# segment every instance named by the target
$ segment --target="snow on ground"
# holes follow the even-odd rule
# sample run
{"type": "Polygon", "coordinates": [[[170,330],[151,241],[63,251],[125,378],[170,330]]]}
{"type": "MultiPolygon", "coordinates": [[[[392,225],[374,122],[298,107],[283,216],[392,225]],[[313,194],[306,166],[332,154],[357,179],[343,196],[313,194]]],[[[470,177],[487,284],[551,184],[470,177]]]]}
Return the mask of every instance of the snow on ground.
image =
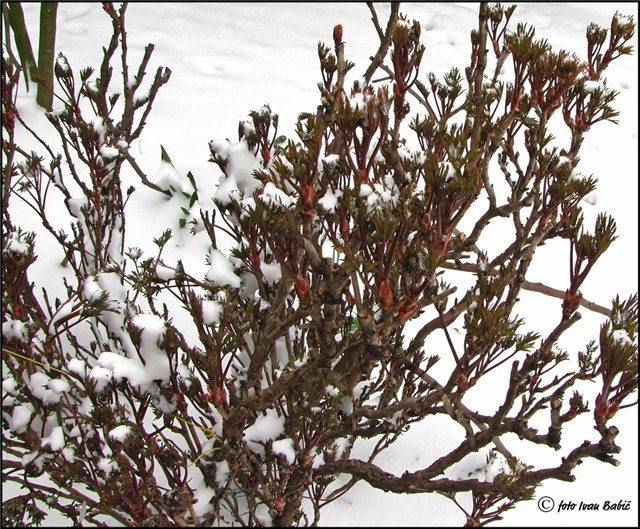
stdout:
{"type": "MultiPolygon", "coordinates": [[[[364,3],[249,4],[245,3],[204,4],[200,3],[131,3],[127,13],[129,44],[135,62],[148,42],[156,44],[148,72],[161,65],[172,69],[171,81],[161,89],[141,138],[130,150],[146,173],[170,186],[177,176],[192,171],[201,199],[215,195],[220,171],[208,161],[210,140],[237,142],[237,127],[250,111],[267,104],[280,116],[280,133],[292,137],[296,118],[300,111],[313,111],[318,103],[318,41],[330,43],[333,26],[343,24],[347,58],[357,63],[350,79],[363,75],[378,40],[364,3]],[[160,144],[173,160],[170,165],[161,161],[160,144]]],[[[610,85],[621,92],[615,106],[621,110],[620,125],[602,124],[590,133],[581,154],[580,171],[599,177],[600,187],[585,208],[586,226],[592,225],[598,210],[613,213],[619,226],[619,238],[601,260],[582,290],[587,299],[607,306],[616,292],[624,298],[638,289],[637,54],[614,63],[607,75],[610,85]]],[[[637,415],[635,410],[620,411],[615,422],[622,426],[618,441],[623,450],[620,469],[589,460],[575,471],[578,481],[572,484],[549,482],[537,491],[536,498],[505,514],[504,525],[638,525],[637,415]],[[587,511],[541,512],[538,499],[546,495],[556,502],[599,503],[632,500],[628,511],[587,511]]],[[[463,525],[464,519],[451,503],[435,495],[390,495],[360,483],[347,495],[328,506],[322,515],[322,525],[463,525]]],[[[477,23],[477,3],[406,4],[401,11],[420,21],[427,50],[421,71],[442,73],[454,65],[464,67],[469,57],[469,32],[477,23]]],[[[535,25],[539,37],[584,56],[586,52],[585,28],[591,21],[607,27],[615,10],[638,17],[637,3],[528,3],[518,6],[512,24],[522,21],[535,25]]],[[[74,70],[100,61],[101,50],[110,35],[110,23],[98,3],[60,3],[58,18],[57,49],[64,52],[74,70]]],[[[397,474],[426,465],[457,431],[440,419],[430,419],[416,426],[377,461],[382,468],[397,474]]],[[[152,240],[160,235],[172,218],[178,227],[181,203],[141,187],[128,206],[127,245],[153,251],[152,240]]],[[[173,239],[158,273],[167,278],[179,257],[194,275],[204,276],[216,264],[224,273],[222,280],[232,284],[238,280],[223,253],[210,254],[205,237],[181,236],[173,239]]],[[[535,258],[528,279],[564,289],[568,278],[565,252],[557,256],[562,266],[548,266],[559,250],[551,245],[535,258]]],[[[583,322],[564,337],[563,346],[579,348],[596,336],[602,318],[583,310],[583,322]]],[[[39,256],[31,280],[42,281],[60,264],[52,242],[43,236],[37,240],[39,256]]],[[[549,324],[539,294],[526,293],[520,302],[532,327],[548,328],[549,324]]],[[[38,4],[23,4],[32,39],[37,40],[38,4]]],[[[14,409],[11,428],[18,431],[29,421],[32,411],[23,406],[14,409]]],[[[500,246],[500,228],[495,227],[483,241],[489,254],[500,246]]],[[[457,472],[475,472],[487,454],[476,454],[457,472]]],[[[50,400],[59,397],[54,380],[41,380],[42,391],[50,400]]],[[[53,430],[46,440],[55,450],[65,445],[60,432],[53,430]]],[[[24,227],[33,227],[33,216],[13,203],[24,227]]],[[[19,102],[26,113],[39,120],[30,95],[19,102]]],[[[206,309],[208,321],[216,321],[219,309],[213,304],[206,309]]],[[[491,391],[478,395],[478,406],[491,404],[491,391]]],[[[85,296],[99,295],[99,284],[86,284],[85,296]]],[[[156,322],[145,322],[148,334],[163,332],[156,322]]],[[[550,455],[531,452],[526,456],[539,464],[550,455]]],[[[109,433],[116,439],[127,435],[125,424],[109,433]]],[[[389,5],[377,4],[380,20],[386,20],[389,5]]],[[[204,507],[209,491],[203,487],[197,491],[204,507]]],[[[277,447],[286,458],[290,452],[284,439],[277,447]]],[[[328,195],[321,204],[329,210],[336,198],[328,195]]],[[[257,440],[266,433],[249,431],[246,435],[257,440]]],[[[4,498],[17,492],[3,484],[4,498]]],[[[69,365],[69,369],[84,371],[85,365],[69,365]]],[[[19,327],[6,330],[19,336],[19,327]]]]}

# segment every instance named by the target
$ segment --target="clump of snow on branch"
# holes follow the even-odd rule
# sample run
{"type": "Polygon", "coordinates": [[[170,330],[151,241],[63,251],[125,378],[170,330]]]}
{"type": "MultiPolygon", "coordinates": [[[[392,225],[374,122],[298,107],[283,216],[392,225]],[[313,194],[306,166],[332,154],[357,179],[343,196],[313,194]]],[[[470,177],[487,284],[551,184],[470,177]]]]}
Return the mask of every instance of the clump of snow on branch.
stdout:
{"type": "Polygon", "coordinates": [[[246,140],[243,139],[236,143],[231,143],[227,140],[217,140],[209,142],[210,148],[220,159],[226,161],[226,176],[222,177],[214,198],[222,204],[229,204],[234,200],[239,201],[243,196],[248,196],[261,186],[261,182],[253,176],[254,172],[260,168],[260,162],[250,150],[246,140]]]}
{"type": "Polygon", "coordinates": [[[245,429],[244,433],[244,437],[250,449],[257,453],[264,454],[264,450],[263,443],[276,439],[284,432],[285,426],[283,417],[278,416],[277,411],[273,409],[269,409],[262,415],[258,416],[253,425],[245,429]]]}
{"type": "Polygon", "coordinates": [[[210,253],[210,267],[206,274],[206,278],[215,285],[220,286],[230,286],[233,288],[240,288],[241,284],[241,278],[235,274],[233,265],[221,252],[213,248],[210,253]]]}

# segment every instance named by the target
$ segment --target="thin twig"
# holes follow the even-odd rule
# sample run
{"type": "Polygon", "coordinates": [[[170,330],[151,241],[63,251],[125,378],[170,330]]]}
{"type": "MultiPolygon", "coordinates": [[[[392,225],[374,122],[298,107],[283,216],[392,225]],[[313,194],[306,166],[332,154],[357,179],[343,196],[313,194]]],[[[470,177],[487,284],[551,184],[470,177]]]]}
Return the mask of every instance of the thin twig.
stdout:
{"type": "MultiPolygon", "coordinates": [[[[526,280],[521,284],[522,288],[529,291],[541,293],[545,295],[561,299],[565,299],[565,292],[561,290],[545,285],[539,282],[534,283],[526,280]]],[[[466,272],[476,273],[478,269],[477,265],[472,263],[459,263],[443,262],[440,266],[448,269],[466,272]]],[[[611,318],[611,310],[603,306],[585,299],[581,299],[581,304],[584,308],[611,318]]],[[[487,273],[496,276],[498,275],[498,271],[494,269],[487,273]]]]}
{"type": "Polygon", "coordinates": [[[369,84],[372,76],[384,60],[392,40],[393,32],[398,19],[400,3],[396,2],[392,2],[391,7],[391,11],[387,25],[386,30],[383,32],[380,26],[375,8],[372,2],[367,2],[367,5],[372,14],[372,20],[380,39],[380,46],[375,56],[371,59],[371,63],[366,71],[364,75],[365,83],[369,84]]]}

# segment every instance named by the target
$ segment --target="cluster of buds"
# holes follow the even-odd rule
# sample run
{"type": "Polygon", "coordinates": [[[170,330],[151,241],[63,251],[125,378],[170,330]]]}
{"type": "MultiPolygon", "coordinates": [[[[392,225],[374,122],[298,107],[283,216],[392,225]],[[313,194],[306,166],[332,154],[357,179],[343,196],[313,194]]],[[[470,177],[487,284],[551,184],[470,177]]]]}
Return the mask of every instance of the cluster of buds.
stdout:
{"type": "Polygon", "coordinates": [[[246,140],[249,147],[256,155],[259,154],[262,158],[262,164],[264,168],[270,163],[272,150],[276,141],[278,126],[278,114],[272,114],[268,104],[260,109],[250,112],[251,123],[243,122],[239,123],[239,138],[246,140]]]}
{"type": "Polygon", "coordinates": [[[375,169],[375,163],[378,155],[385,141],[388,130],[388,109],[390,105],[388,91],[385,86],[375,91],[370,87],[361,88],[357,86],[351,91],[351,99],[341,98],[338,103],[335,123],[333,133],[336,139],[344,142],[343,148],[346,160],[357,183],[370,184],[370,175],[375,169]]]}
{"type": "Polygon", "coordinates": [[[562,105],[569,93],[569,89],[574,86],[579,75],[584,70],[584,66],[575,55],[570,56],[567,52],[561,51],[558,53],[548,52],[532,65],[530,77],[531,91],[531,99],[534,105],[550,115],[562,105]]]}
{"type": "Polygon", "coordinates": [[[416,81],[418,74],[419,65],[425,50],[424,46],[419,44],[420,36],[420,24],[415,20],[410,28],[405,20],[400,20],[393,29],[392,40],[393,47],[392,54],[392,59],[394,74],[393,97],[395,114],[397,119],[404,119],[410,110],[405,100],[406,94],[416,81]]]}
{"type": "Polygon", "coordinates": [[[588,57],[588,71],[591,79],[599,78],[602,71],[607,68],[611,61],[621,55],[632,53],[632,47],[624,44],[631,39],[635,31],[635,25],[631,16],[623,16],[617,13],[612,20],[610,29],[611,33],[607,49],[603,51],[603,47],[607,39],[607,30],[593,23],[589,25],[587,29],[588,57]]]}

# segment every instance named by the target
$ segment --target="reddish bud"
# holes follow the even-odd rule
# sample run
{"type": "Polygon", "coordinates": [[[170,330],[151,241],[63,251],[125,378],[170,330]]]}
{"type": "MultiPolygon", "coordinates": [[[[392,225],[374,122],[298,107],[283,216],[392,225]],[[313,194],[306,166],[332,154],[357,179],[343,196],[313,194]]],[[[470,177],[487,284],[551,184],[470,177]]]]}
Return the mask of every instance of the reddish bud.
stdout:
{"type": "Polygon", "coordinates": [[[8,131],[13,131],[15,124],[15,115],[12,109],[9,109],[4,113],[3,118],[3,124],[5,124],[5,129],[6,127],[8,131]]]}
{"type": "Polygon", "coordinates": [[[51,477],[52,481],[58,485],[62,485],[66,480],[64,474],[60,471],[54,470],[49,474],[51,477]]]}
{"type": "Polygon", "coordinates": [[[360,183],[369,184],[370,182],[368,172],[367,170],[358,170],[357,172],[357,176],[358,180],[360,183]]]}
{"type": "Polygon", "coordinates": [[[302,188],[300,193],[302,200],[303,204],[308,207],[312,204],[315,197],[315,190],[313,186],[307,185],[302,188]]]}
{"type": "Polygon", "coordinates": [[[417,303],[413,302],[410,302],[399,309],[399,313],[398,314],[401,319],[408,319],[413,315],[417,308],[417,303]]]}
{"type": "Polygon", "coordinates": [[[434,253],[442,255],[446,250],[448,245],[448,241],[444,240],[436,240],[431,244],[431,248],[434,253]]]}
{"type": "Polygon", "coordinates": [[[594,414],[596,422],[600,422],[604,421],[607,417],[608,408],[608,404],[600,393],[596,398],[595,403],[595,407],[594,414]]]}
{"type": "Polygon", "coordinates": [[[385,297],[392,294],[391,293],[390,284],[388,279],[384,279],[381,283],[379,287],[379,292],[381,297],[385,297]]]}
{"type": "Polygon", "coordinates": [[[346,241],[348,238],[350,234],[350,228],[348,219],[346,217],[342,217],[341,221],[340,222],[340,233],[344,240],[346,241]]]}
{"type": "Polygon", "coordinates": [[[268,165],[269,162],[271,158],[271,155],[268,148],[265,146],[260,150],[263,159],[264,165],[264,166],[268,165]]]}
{"type": "Polygon", "coordinates": [[[334,43],[336,47],[340,46],[342,44],[343,28],[341,24],[337,24],[333,29],[333,37],[334,43]]]}
{"type": "Polygon", "coordinates": [[[565,295],[562,306],[563,310],[563,313],[570,315],[574,312],[580,307],[582,298],[581,293],[578,291],[573,294],[567,288],[565,295]]]}
{"type": "Polygon", "coordinates": [[[460,373],[457,378],[457,384],[459,389],[463,391],[467,389],[468,387],[468,381],[467,377],[464,373],[460,373]]]}
{"type": "Polygon", "coordinates": [[[307,279],[301,276],[297,276],[294,283],[294,287],[297,295],[300,299],[304,299],[307,296],[309,288],[309,284],[307,279]]]}
{"type": "Polygon", "coordinates": [[[580,126],[582,132],[586,132],[590,130],[590,124],[589,124],[585,122],[583,124],[582,122],[581,128],[580,126]]]}
{"type": "Polygon", "coordinates": [[[252,252],[249,256],[249,260],[254,269],[259,269],[261,264],[260,258],[254,253],[252,252]]]}
{"type": "Polygon", "coordinates": [[[223,388],[217,387],[215,388],[210,388],[208,393],[206,394],[205,399],[206,401],[210,402],[216,406],[222,405],[226,405],[226,399],[223,388]]]}
{"type": "Polygon", "coordinates": [[[422,217],[421,222],[422,225],[427,231],[430,227],[431,221],[431,217],[429,213],[425,213],[422,217]]]}
{"type": "Polygon", "coordinates": [[[53,346],[48,340],[44,345],[44,352],[48,357],[52,357],[54,355],[55,351],[53,346]]]}
{"type": "Polygon", "coordinates": [[[394,301],[392,292],[390,286],[389,280],[385,278],[380,284],[378,290],[378,294],[380,301],[380,306],[384,309],[388,308],[392,306],[394,301]]]}
{"type": "Polygon", "coordinates": [[[513,153],[514,141],[514,140],[513,136],[508,136],[506,140],[505,141],[505,145],[509,154],[513,153]]]}
{"type": "Polygon", "coordinates": [[[549,219],[549,215],[542,215],[539,220],[537,228],[539,230],[543,228],[549,219]]]}
{"type": "Polygon", "coordinates": [[[617,412],[619,408],[619,404],[616,402],[614,402],[608,406],[607,411],[607,418],[610,418],[614,416],[617,412]]]}
{"type": "Polygon", "coordinates": [[[401,102],[403,98],[403,96],[399,86],[396,82],[393,85],[393,92],[394,102],[397,101],[401,102]]]}

